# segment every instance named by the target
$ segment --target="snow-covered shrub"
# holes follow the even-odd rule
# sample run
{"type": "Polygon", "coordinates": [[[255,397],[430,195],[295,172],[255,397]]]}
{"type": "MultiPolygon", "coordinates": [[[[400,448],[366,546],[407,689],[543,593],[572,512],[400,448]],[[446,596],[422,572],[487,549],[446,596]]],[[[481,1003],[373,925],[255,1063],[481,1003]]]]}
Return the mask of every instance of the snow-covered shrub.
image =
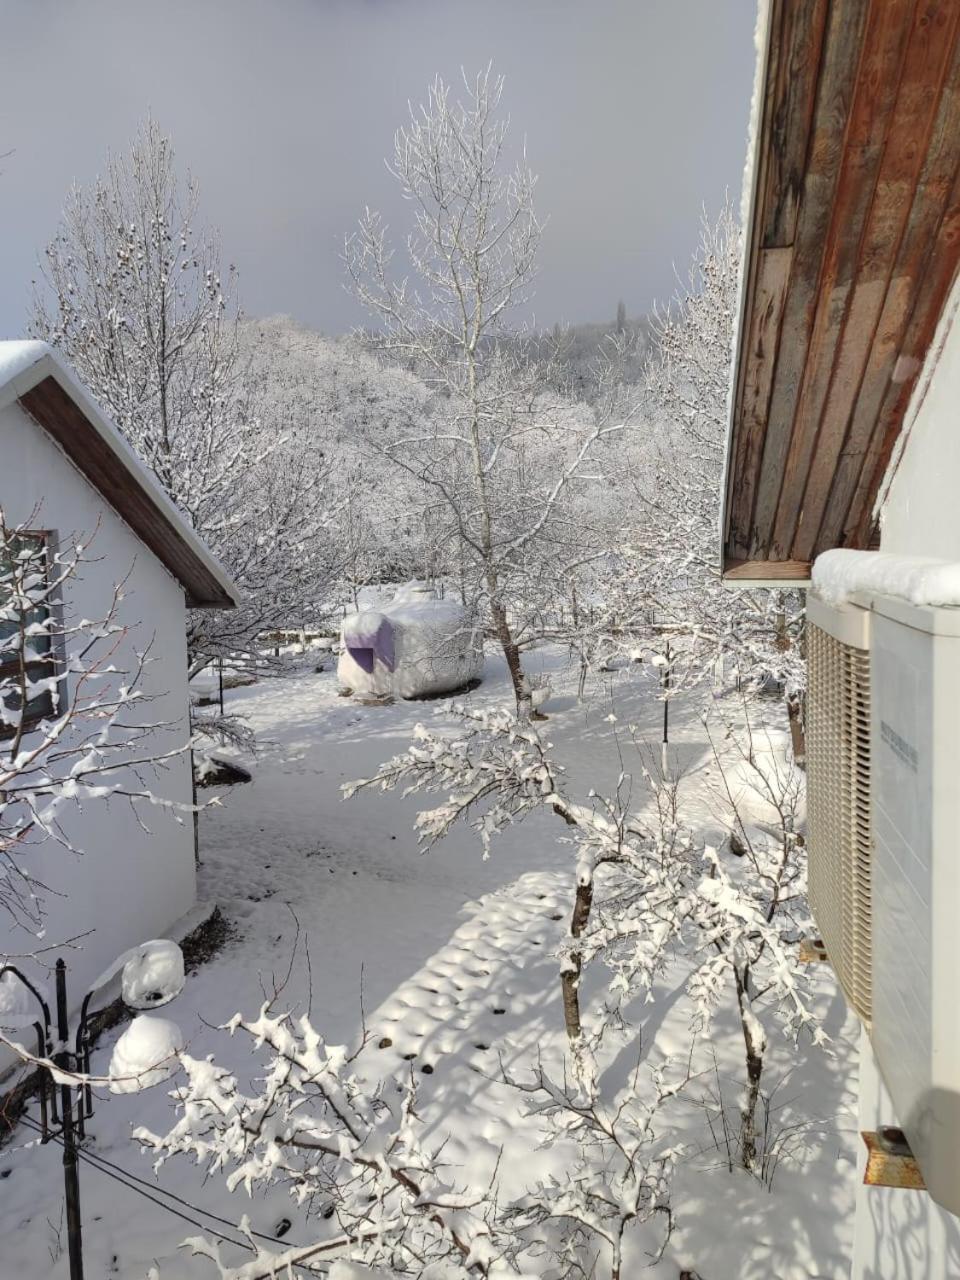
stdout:
{"type": "Polygon", "coordinates": [[[320,1232],[314,1244],[269,1251],[249,1237],[257,1267],[232,1269],[222,1262],[217,1245],[199,1238],[188,1242],[196,1253],[212,1258],[224,1278],[268,1272],[296,1275],[298,1265],[339,1257],[409,1276],[441,1262],[449,1279],[519,1274],[513,1269],[499,1270],[492,1200],[483,1190],[455,1188],[443,1173],[442,1140],[427,1144],[417,1116],[414,1086],[372,1089],[354,1072],[354,1058],[344,1046],[328,1046],[306,1017],[296,1020],[263,1007],[257,1019],[234,1018],[229,1027],[248,1036],[268,1057],[260,1093],[245,1093],[234,1076],[213,1062],[180,1055],[188,1081],[173,1092],[181,1117],[165,1136],[140,1128],[134,1136],[162,1162],[178,1154],[188,1155],[234,1188],[254,1189],[284,1183],[299,1204],[307,1204],[320,1232]]]}
{"type": "Polygon", "coordinates": [[[674,1225],[670,1197],[673,1172],[684,1151],[657,1132],[656,1123],[664,1104],[675,1097],[688,1081],[681,1074],[669,1083],[664,1069],[640,1076],[639,1066],[627,1088],[614,1100],[604,1100],[594,1081],[584,1089],[556,1081],[538,1064],[529,1081],[505,1074],[507,1084],[527,1095],[530,1113],[540,1117],[543,1127],[542,1146],[563,1146],[562,1172],[535,1183],[519,1201],[506,1209],[506,1221],[523,1233],[537,1227],[565,1277],[597,1277],[600,1253],[606,1250],[609,1280],[621,1280],[625,1236],[629,1230],[659,1216],[663,1224],[661,1254],[674,1225]],[[542,1229],[549,1224],[560,1225],[558,1238],[542,1229]]]}
{"type": "MultiPolygon", "coordinates": [[[[542,1277],[598,1276],[598,1250],[608,1263],[609,1280],[620,1280],[624,1235],[632,1227],[660,1217],[664,1244],[671,1231],[670,1182],[681,1149],[663,1140],[656,1127],[660,1111],[687,1083],[683,1073],[648,1072],[641,1089],[635,1076],[622,1097],[605,1103],[594,1083],[585,1089],[552,1079],[540,1063],[514,1064],[499,1082],[523,1095],[529,1116],[537,1118],[542,1144],[561,1148],[564,1174],[534,1182],[517,1198],[501,1203],[496,1180],[455,1187],[445,1166],[443,1133],[426,1138],[413,1083],[372,1086],[355,1064],[360,1050],[328,1045],[305,1016],[297,1019],[264,1006],[256,1019],[233,1018],[228,1028],[246,1034],[266,1060],[256,1092],[243,1092],[235,1076],[213,1062],[179,1054],[187,1079],[172,1092],[180,1117],[166,1135],[139,1128],[133,1136],[161,1162],[185,1154],[233,1189],[253,1192],[282,1184],[307,1211],[317,1233],[313,1242],[279,1249],[267,1247],[240,1224],[253,1257],[240,1264],[227,1264],[217,1244],[199,1237],[184,1243],[213,1262],[222,1280],[274,1274],[295,1276],[336,1259],[330,1275],[438,1276],[448,1280],[531,1280],[542,1277]]],[[[161,1035],[122,1059],[115,1053],[117,1068],[135,1060],[144,1072],[163,1043],[161,1035]]]]}
{"type": "Polygon", "coordinates": [[[168,939],[153,939],[135,948],[123,966],[121,978],[123,1003],[129,1008],[144,1009],[166,1004],[181,992],[185,983],[185,970],[183,952],[177,943],[168,939]]]}

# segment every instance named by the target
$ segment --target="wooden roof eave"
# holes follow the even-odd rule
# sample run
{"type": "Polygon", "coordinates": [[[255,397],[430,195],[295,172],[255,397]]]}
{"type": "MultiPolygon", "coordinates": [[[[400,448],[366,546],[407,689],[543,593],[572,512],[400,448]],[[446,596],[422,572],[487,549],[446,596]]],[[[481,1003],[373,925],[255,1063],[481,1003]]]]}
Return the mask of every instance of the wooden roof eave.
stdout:
{"type": "Polygon", "coordinates": [[[723,582],[733,589],[746,587],[778,589],[782,590],[807,588],[810,584],[812,564],[807,561],[732,560],[724,559],[723,582]]]}
{"type": "Polygon", "coordinates": [[[73,378],[49,348],[43,348],[35,361],[9,379],[0,398],[0,404],[14,400],[56,444],[87,481],[104,497],[117,514],[182,585],[188,607],[232,609],[241,601],[237,587],[113,424],[105,418],[82,386],[73,378]]]}
{"type": "Polygon", "coordinates": [[[722,523],[724,576],[737,582],[797,580],[819,552],[833,546],[870,547],[880,486],[960,262],[960,6],[938,0],[771,0],[762,64],[762,92],[745,237],[743,296],[732,382],[722,523]]]}

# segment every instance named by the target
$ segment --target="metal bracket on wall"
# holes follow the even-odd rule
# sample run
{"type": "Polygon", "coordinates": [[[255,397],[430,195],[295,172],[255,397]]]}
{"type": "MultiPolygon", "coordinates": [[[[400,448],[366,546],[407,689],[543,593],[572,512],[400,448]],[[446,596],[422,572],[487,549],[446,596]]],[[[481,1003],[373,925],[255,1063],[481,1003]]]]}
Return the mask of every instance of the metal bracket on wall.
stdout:
{"type": "Polygon", "coordinates": [[[864,1177],[864,1185],[915,1190],[926,1190],[922,1173],[901,1130],[884,1126],[877,1132],[867,1131],[861,1133],[868,1153],[864,1177]]]}
{"type": "Polygon", "coordinates": [[[800,963],[805,964],[828,962],[827,952],[821,939],[805,939],[800,941],[798,958],[800,963]]]}

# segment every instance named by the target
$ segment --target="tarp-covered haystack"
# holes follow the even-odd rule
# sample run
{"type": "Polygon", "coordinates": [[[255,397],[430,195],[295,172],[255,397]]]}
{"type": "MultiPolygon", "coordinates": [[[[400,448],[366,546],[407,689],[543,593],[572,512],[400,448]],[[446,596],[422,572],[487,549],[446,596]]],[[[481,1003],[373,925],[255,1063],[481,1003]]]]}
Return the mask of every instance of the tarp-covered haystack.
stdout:
{"type": "Polygon", "coordinates": [[[364,610],[345,618],[342,629],[342,650],[337,673],[343,685],[358,694],[376,697],[419,698],[459,689],[479,676],[483,666],[482,634],[468,610],[457,601],[436,599],[432,589],[416,582],[399,589],[393,601],[379,610],[364,610]]]}

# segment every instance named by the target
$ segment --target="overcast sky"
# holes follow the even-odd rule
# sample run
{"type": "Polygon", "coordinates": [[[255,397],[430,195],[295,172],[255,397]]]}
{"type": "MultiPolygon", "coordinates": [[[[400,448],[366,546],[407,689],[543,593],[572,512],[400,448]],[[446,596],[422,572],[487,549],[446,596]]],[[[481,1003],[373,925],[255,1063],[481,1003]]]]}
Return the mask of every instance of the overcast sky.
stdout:
{"type": "Polygon", "coordinates": [[[244,307],[251,314],[287,313],[329,333],[342,332],[363,318],[343,287],[339,247],[365,203],[380,210],[398,231],[405,225],[405,209],[383,164],[410,99],[418,103],[436,72],[449,79],[492,62],[504,77],[513,133],[525,136],[530,163],[539,176],[538,211],[548,217],[536,299],[536,323],[607,319],[622,296],[633,315],[672,292],[675,267],[683,268],[695,244],[701,207],[715,213],[728,190],[737,201],[743,167],[753,60],[754,0],[224,0],[3,0],[0,114],[0,160],[0,336],[22,334],[38,250],[52,236],[69,183],[92,181],[109,149],[125,150],[142,118],[150,111],[174,140],[178,163],[200,179],[202,219],[221,228],[225,257],[239,266],[244,307]]]}

